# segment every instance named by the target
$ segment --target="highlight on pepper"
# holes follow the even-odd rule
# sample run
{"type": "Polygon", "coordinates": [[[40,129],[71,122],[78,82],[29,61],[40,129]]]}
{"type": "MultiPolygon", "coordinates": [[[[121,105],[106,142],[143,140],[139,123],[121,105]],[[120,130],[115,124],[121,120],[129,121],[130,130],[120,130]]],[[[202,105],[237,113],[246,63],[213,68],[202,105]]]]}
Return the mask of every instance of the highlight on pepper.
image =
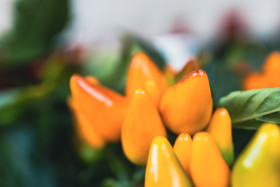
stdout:
{"type": "Polygon", "coordinates": [[[233,167],[232,178],[232,187],[242,187],[253,186],[258,187],[265,186],[276,187],[280,186],[279,174],[280,174],[280,137],[280,128],[277,124],[266,123],[262,125],[237,159],[233,167]]]}
{"type": "Polygon", "coordinates": [[[72,99],[78,109],[90,124],[92,129],[94,129],[94,133],[97,133],[101,139],[102,139],[106,142],[115,142],[120,140],[121,133],[121,129],[128,106],[128,103],[126,98],[113,91],[98,84],[93,84],[92,78],[90,81],[78,75],[72,75],[70,82],[70,86],[72,95],[72,99]]]}
{"type": "Polygon", "coordinates": [[[165,137],[157,136],[152,142],[149,152],[149,156],[146,168],[145,177],[145,187],[170,187],[174,186],[179,187],[193,187],[192,183],[189,177],[185,172],[174,152],[171,145],[165,137]]]}
{"type": "Polygon", "coordinates": [[[172,86],[167,89],[162,98],[160,105],[160,112],[162,116],[163,120],[168,128],[176,134],[185,133],[193,134],[205,128],[209,121],[212,114],[213,103],[209,84],[208,77],[205,71],[201,70],[196,70],[191,73],[172,86]]]}

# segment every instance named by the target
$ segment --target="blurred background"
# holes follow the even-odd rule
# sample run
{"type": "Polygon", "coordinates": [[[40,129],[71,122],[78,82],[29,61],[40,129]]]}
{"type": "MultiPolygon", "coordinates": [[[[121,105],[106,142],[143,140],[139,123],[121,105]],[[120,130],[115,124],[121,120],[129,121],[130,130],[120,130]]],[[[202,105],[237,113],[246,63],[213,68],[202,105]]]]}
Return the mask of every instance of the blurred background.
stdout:
{"type": "MultiPolygon", "coordinates": [[[[124,29],[148,36],[152,35],[163,34],[170,32],[172,27],[179,26],[194,32],[203,39],[211,39],[218,31],[221,24],[230,12],[236,12],[243,20],[250,31],[255,36],[260,36],[264,37],[276,31],[279,27],[279,11],[280,3],[276,0],[261,1],[245,0],[216,0],[206,1],[202,0],[196,1],[188,1],[180,0],[176,2],[162,2],[158,0],[152,2],[145,0],[132,2],[128,0],[120,0],[116,2],[105,0],[101,2],[88,0],[73,0],[68,2],[70,2],[71,10],[71,22],[70,31],[73,37],[71,40],[77,41],[85,43],[90,43],[97,40],[100,36],[106,37],[106,35],[115,35],[124,29]]],[[[17,0],[1,0],[0,5],[0,31],[3,32],[12,25],[12,4],[17,0]]]]}
{"type": "MultiPolygon", "coordinates": [[[[102,84],[122,93],[124,92],[127,68],[132,55],[138,51],[143,51],[149,55],[162,70],[167,63],[178,71],[191,57],[196,57],[204,63],[203,68],[208,74],[215,104],[223,96],[234,90],[242,90],[242,78],[252,71],[260,70],[267,54],[280,48],[280,2],[276,0],[258,1],[248,0],[174,1],[163,2],[159,0],[150,1],[146,0],[138,1],[121,0],[117,1],[75,0],[0,0],[0,187],[71,186],[143,186],[144,169],[132,165],[123,157],[120,144],[108,145],[102,150],[92,149],[77,136],[67,104],[67,99],[70,95],[69,78],[75,73],[96,76],[102,84]]],[[[241,139],[234,138],[237,156],[253,133],[242,131],[244,135],[241,139]]]]}

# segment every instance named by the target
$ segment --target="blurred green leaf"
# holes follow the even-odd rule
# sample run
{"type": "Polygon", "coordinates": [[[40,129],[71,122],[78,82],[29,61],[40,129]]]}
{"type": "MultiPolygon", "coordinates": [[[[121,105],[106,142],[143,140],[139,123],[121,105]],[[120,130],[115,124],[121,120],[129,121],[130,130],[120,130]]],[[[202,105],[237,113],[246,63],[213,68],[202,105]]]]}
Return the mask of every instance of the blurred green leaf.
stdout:
{"type": "Polygon", "coordinates": [[[121,183],[120,185],[118,181],[112,178],[108,178],[103,181],[102,182],[101,186],[104,187],[122,187],[121,183]]]}
{"type": "Polygon", "coordinates": [[[111,53],[109,51],[105,52],[93,53],[85,64],[84,69],[85,74],[94,76],[105,86],[115,90],[119,92],[120,93],[124,93],[124,88],[126,80],[126,76],[129,64],[128,56],[126,55],[119,55],[123,53],[119,51],[111,51],[111,53]]]}
{"type": "Polygon", "coordinates": [[[248,42],[242,41],[244,42],[238,42],[233,44],[228,47],[228,51],[227,51],[222,55],[224,55],[224,59],[228,62],[232,69],[238,62],[244,61],[250,64],[254,70],[259,70],[261,67],[268,53],[268,51],[267,47],[265,47],[263,43],[255,42],[248,42]]]}
{"type": "Polygon", "coordinates": [[[11,187],[39,187],[37,186],[46,187],[53,187],[55,183],[54,177],[51,172],[50,167],[40,160],[35,159],[37,153],[35,147],[34,135],[29,130],[21,128],[16,128],[18,129],[2,130],[0,133],[0,186],[11,187]]]}
{"type": "Polygon", "coordinates": [[[122,37],[120,43],[122,47],[114,49],[113,50],[99,51],[96,53],[92,53],[92,54],[87,61],[84,68],[85,74],[95,76],[103,85],[113,89],[120,93],[124,93],[125,84],[128,70],[131,58],[136,53],[141,51],[146,53],[155,63],[162,70],[165,64],[163,59],[157,50],[150,44],[142,39],[131,34],[127,34],[122,37]]]}
{"type": "Polygon", "coordinates": [[[0,61],[0,66],[3,71],[3,68],[12,68],[18,66],[39,56],[43,54],[53,46],[57,40],[58,35],[63,29],[66,25],[68,21],[69,17],[69,8],[70,4],[69,0],[19,0],[15,3],[13,12],[14,14],[14,20],[12,29],[7,33],[3,35],[0,41],[0,54],[1,52],[0,61]]]}
{"type": "Polygon", "coordinates": [[[244,75],[249,71],[256,70],[260,69],[268,52],[267,48],[264,44],[257,41],[236,41],[229,43],[224,43],[210,53],[210,60],[204,65],[203,69],[206,71],[209,78],[212,94],[213,94],[214,104],[217,104],[220,98],[228,94],[233,91],[237,90],[241,90],[242,86],[242,79],[244,75]],[[249,65],[248,67],[244,67],[245,64],[249,65]],[[237,69],[239,64],[241,68],[237,69]]]}
{"type": "Polygon", "coordinates": [[[159,69],[163,70],[165,66],[166,63],[164,59],[156,48],[146,40],[137,36],[131,34],[127,34],[123,36],[124,43],[131,48],[131,56],[132,56],[138,52],[143,52],[147,54],[153,61],[158,67],[159,69]]]}
{"type": "Polygon", "coordinates": [[[85,162],[90,164],[93,163],[98,162],[104,155],[104,149],[102,148],[99,149],[95,149],[91,147],[85,143],[80,143],[79,148],[78,146],[79,151],[78,149],[80,155],[84,162],[85,160],[85,162]]]}
{"type": "Polygon", "coordinates": [[[0,93],[0,125],[3,125],[10,124],[17,121],[18,117],[24,113],[26,109],[31,107],[34,103],[35,102],[41,99],[43,99],[49,94],[51,90],[47,87],[43,86],[33,86],[29,87],[20,89],[16,89],[3,92],[0,93]]]}
{"type": "Polygon", "coordinates": [[[232,121],[234,127],[237,123],[237,127],[250,128],[258,128],[261,123],[266,122],[270,122],[279,124],[280,120],[279,111],[280,113],[280,87],[275,87],[277,88],[272,88],[260,89],[245,91],[237,91],[233,92],[226,96],[221,98],[219,102],[219,106],[227,108],[230,114],[232,121]]]}
{"type": "Polygon", "coordinates": [[[213,60],[209,62],[209,63],[204,69],[206,72],[208,76],[212,94],[213,100],[214,100],[214,104],[216,104],[222,96],[226,95],[232,91],[236,90],[240,90],[241,87],[240,82],[240,76],[239,76],[232,71],[232,70],[225,61],[213,61],[213,60]]]}
{"type": "Polygon", "coordinates": [[[54,101],[59,102],[55,99],[59,99],[65,103],[65,98],[70,94],[69,85],[69,78],[73,73],[71,69],[64,59],[56,55],[54,55],[47,59],[44,66],[44,70],[42,73],[42,83],[40,84],[28,86],[20,88],[16,88],[0,92],[0,126],[3,125],[11,124],[15,122],[20,119],[25,118],[29,112],[36,111],[41,111],[37,107],[41,108],[44,107],[40,104],[47,100],[52,102],[54,101]]]}

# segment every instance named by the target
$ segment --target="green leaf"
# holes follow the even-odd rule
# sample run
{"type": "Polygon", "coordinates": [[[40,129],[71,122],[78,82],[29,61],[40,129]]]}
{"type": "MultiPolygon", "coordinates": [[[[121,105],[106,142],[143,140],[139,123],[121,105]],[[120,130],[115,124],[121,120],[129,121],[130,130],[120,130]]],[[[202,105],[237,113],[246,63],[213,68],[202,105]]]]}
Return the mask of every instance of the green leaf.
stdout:
{"type": "Polygon", "coordinates": [[[255,130],[259,128],[264,122],[253,119],[253,120],[244,121],[244,122],[235,123],[234,122],[233,127],[237,129],[248,130],[255,130]]]}
{"type": "Polygon", "coordinates": [[[0,57],[1,66],[5,66],[7,68],[11,68],[17,66],[43,54],[53,46],[57,39],[58,34],[63,30],[67,23],[69,18],[69,0],[18,0],[14,6],[13,15],[14,13],[14,20],[12,29],[7,33],[3,35],[0,41],[0,45],[1,59],[0,57]]]}
{"type": "Polygon", "coordinates": [[[232,121],[233,125],[237,127],[250,128],[258,128],[260,124],[264,122],[270,122],[279,124],[280,120],[280,114],[279,116],[280,108],[280,86],[275,88],[270,88],[260,89],[245,91],[237,91],[233,92],[226,96],[220,99],[219,104],[220,107],[225,107],[229,111],[232,121]]]}

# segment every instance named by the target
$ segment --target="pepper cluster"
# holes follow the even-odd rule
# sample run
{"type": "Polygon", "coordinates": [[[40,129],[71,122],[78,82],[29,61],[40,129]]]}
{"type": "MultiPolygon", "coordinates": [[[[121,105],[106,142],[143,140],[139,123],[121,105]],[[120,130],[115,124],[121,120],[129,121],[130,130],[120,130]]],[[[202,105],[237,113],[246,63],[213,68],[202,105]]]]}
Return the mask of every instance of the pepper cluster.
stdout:
{"type": "Polygon", "coordinates": [[[129,67],[125,92],[125,97],[101,85],[92,77],[82,77],[78,75],[73,75],[70,81],[72,96],[69,102],[76,118],[78,130],[84,140],[94,148],[101,148],[107,142],[116,142],[121,140],[124,153],[131,162],[137,165],[146,166],[145,186],[211,186],[215,187],[229,186],[232,177],[232,186],[247,186],[251,184],[260,185],[253,177],[255,174],[262,175],[258,168],[266,167],[267,178],[259,178],[272,181],[271,186],[280,184],[277,178],[279,166],[280,154],[280,131],[278,125],[267,124],[262,127],[249,145],[237,160],[231,175],[230,167],[234,160],[234,150],[233,146],[230,115],[225,108],[218,108],[212,116],[213,104],[210,87],[207,75],[203,70],[199,69],[197,61],[193,60],[184,67],[182,71],[178,72],[167,69],[166,78],[148,56],[142,53],[137,53],[132,59],[129,67]],[[173,148],[167,138],[166,128],[178,135],[173,148]],[[267,163],[259,161],[260,157],[268,157],[267,163]],[[264,147],[267,151],[263,152],[264,147]]]}

